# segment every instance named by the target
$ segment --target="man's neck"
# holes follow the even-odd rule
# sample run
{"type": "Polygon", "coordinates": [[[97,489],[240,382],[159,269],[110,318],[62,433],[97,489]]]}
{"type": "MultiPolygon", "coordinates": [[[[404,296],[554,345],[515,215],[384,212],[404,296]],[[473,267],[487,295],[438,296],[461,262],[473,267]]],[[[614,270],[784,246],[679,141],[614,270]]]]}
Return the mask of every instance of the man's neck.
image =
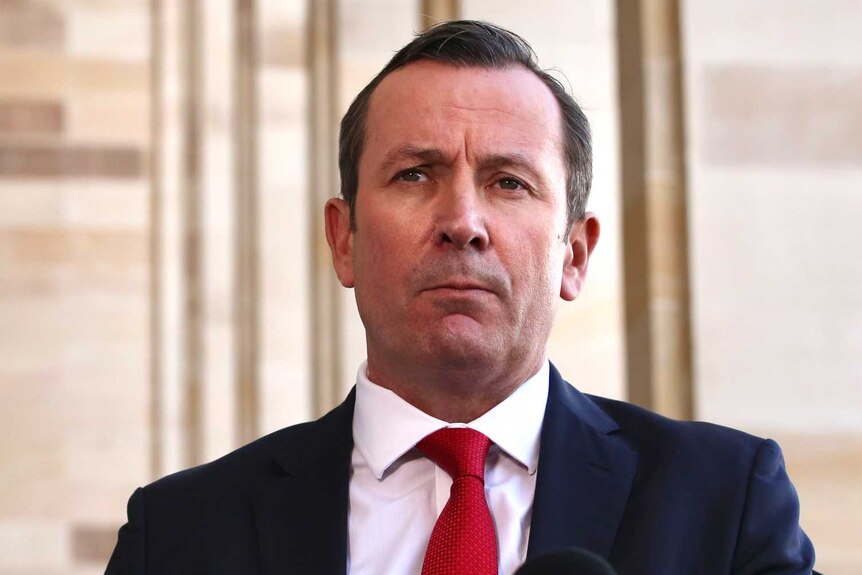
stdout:
{"type": "Polygon", "coordinates": [[[367,372],[368,378],[374,383],[390,390],[421,411],[438,419],[451,423],[467,423],[480,417],[504,400],[525,381],[539,370],[546,357],[543,352],[537,358],[500,369],[498,363],[497,370],[481,364],[471,368],[438,368],[407,370],[401,367],[395,372],[386,368],[385,364],[374,362],[369,354],[367,372]]]}

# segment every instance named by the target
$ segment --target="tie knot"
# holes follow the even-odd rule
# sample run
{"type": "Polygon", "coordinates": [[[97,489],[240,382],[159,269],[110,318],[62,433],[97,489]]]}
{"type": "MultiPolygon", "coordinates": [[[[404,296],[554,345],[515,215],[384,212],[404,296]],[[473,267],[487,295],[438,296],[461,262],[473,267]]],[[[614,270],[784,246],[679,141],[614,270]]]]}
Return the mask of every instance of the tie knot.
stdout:
{"type": "Polygon", "coordinates": [[[484,482],[484,474],[485,462],[491,442],[487,436],[475,430],[467,428],[443,428],[427,436],[417,444],[418,449],[450,475],[453,480],[466,476],[473,476],[484,482]]]}

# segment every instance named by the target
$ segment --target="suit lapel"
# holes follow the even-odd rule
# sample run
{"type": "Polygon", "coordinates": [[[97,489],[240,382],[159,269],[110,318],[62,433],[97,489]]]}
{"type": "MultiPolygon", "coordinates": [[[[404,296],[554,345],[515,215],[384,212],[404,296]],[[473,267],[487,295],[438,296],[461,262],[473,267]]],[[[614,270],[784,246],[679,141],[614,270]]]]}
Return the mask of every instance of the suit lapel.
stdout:
{"type": "Polygon", "coordinates": [[[542,430],[539,463],[527,558],[549,551],[566,547],[582,547],[607,558],[621,519],[636,468],[637,456],[612,433],[618,429],[615,422],[586,397],[564,381],[552,364],[548,403],[542,430]]]}
{"type": "Polygon", "coordinates": [[[348,543],[348,522],[349,481],[352,447],[352,424],[355,390],[348,397],[344,403],[320,420],[292,428],[292,435],[286,439],[289,446],[278,455],[275,462],[283,473],[259,489],[254,498],[254,510],[259,539],[262,572],[268,575],[297,573],[334,574],[343,575],[346,571],[346,554],[348,543]]]}

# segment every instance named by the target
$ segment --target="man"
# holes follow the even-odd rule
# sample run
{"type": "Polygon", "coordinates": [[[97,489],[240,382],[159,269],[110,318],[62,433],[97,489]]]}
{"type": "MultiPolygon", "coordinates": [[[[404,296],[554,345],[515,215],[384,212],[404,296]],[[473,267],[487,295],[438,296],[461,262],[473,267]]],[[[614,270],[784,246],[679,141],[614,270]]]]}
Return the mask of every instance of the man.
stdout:
{"type": "Polygon", "coordinates": [[[356,99],[342,122],[340,154],[343,199],[332,199],[325,206],[326,231],[336,273],[343,286],[353,288],[367,335],[368,358],[347,401],[320,420],[278,431],[212,463],[165,478],[134,493],[107,573],[511,573],[528,557],[567,547],[583,547],[607,559],[620,574],[811,574],[814,550],[798,524],[798,501],[775,443],[716,426],[671,421],[624,403],[583,395],[563,381],[544,355],[558,300],[573,300],[582,289],[590,255],[599,237],[599,221],[585,209],[591,178],[590,136],[586,118],[562,86],[535,66],[529,46],[514,34],[485,23],[463,21],[439,25],[405,46],[356,99]]]}

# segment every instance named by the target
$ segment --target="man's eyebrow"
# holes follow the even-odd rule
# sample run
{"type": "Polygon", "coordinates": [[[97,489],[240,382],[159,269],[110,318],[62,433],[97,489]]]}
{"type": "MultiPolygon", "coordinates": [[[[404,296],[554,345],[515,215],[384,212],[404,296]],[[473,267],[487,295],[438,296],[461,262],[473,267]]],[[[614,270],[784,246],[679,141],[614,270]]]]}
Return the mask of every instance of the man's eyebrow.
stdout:
{"type": "Polygon", "coordinates": [[[387,173],[394,165],[407,160],[414,162],[425,164],[437,164],[446,162],[447,158],[442,150],[435,148],[423,148],[407,144],[394,148],[386,153],[380,165],[380,170],[387,173]]]}
{"type": "MultiPolygon", "coordinates": [[[[445,163],[450,160],[440,148],[427,148],[406,144],[394,148],[385,154],[380,166],[380,173],[387,173],[397,164],[407,161],[413,164],[427,164],[431,165],[445,163]]],[[[549,183],[542,174],[531,157],[521,152],[513,152],[509,153],[497,153],[485,155],[478,158],[478,165],[485,169],[517,168],[522,171],[540,187],[547,187],[549,183]]]]}

